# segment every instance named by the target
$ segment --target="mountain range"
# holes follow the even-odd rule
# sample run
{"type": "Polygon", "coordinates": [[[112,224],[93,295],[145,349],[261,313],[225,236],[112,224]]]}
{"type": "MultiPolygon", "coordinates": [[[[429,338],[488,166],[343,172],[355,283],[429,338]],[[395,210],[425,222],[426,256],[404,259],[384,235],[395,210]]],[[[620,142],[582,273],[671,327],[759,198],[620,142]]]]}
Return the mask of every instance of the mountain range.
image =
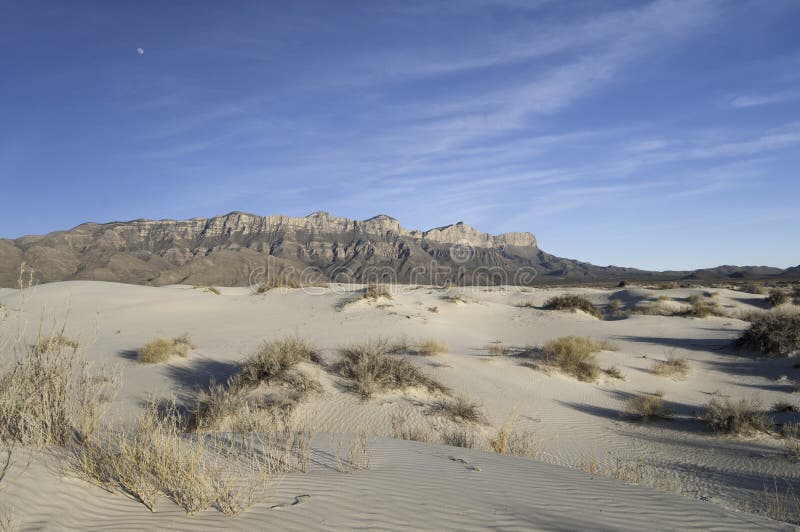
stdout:
{"type": "Polygon", "coordinates": [[[259,216],[239,211],[220,216],[185,220],[139,220],[105,223],[84,223],[72,229],[14,239],[0,239],[0,286],[16,287],[22,264],[34,271],[38,283],[78,279],[154,285],[181,284],[235,286],[258,283],[279,276],[299,282],[371,282],[375,281],[429,284],[523,284],[594,283],[627,280],[712,280],[799,277],[800,266],[784,269],[761,266],[723,266],[703,270],[655,272],[616,266],[601,266],[549,254],[539,249],[535,236],[528,232],[491,235],[477,230],[461,222],[424,231],[404,229],[396,219],[382,214],[362,221],[334,217],[322,211],[303,217],[259,216]]]}

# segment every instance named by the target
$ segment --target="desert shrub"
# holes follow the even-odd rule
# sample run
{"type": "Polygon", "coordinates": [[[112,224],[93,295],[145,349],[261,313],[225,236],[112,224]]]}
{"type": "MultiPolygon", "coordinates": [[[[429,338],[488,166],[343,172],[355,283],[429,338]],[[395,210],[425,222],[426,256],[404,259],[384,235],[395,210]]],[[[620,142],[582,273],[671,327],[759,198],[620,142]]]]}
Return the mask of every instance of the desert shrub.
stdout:
{"type": "Polygon", "coordinates": [[[158,338],[148,343],[137,352],[137,361],[144,363],[159,363],[164,362],[173,357],[186,357],[189,350],[193,347],[187,334],[172,339],[162,338],[158,338]]]}
{"type": "Polygon", "coordinates": [[[769,312],[755,319],[750,326],[734,344],[737,348],[757,352],[772,357],[788,357],[800,349],[800,313],[794,312],[769,312]]]}
{"type": "Polygon", "coordinates": [[[691,296],[690,301],[691,305],[689,309],[686,313],[686,315],[692,317],[703,318],[711,316],[726,317],[724,310],[716,302],[703,300],[697,296],[691,296]]]}
{"type": "Polygon", "coordinates": [[[792,303],[795,305],[800,305],[800,287],[794,287],[792,293],[792,303]]]}
{"type": "Polygon", "coordinates": [[[766,299],[767,304],[771,307],[774,308],[784,304],[789,301],[789,297],[785,291],[775,288],[770,291],[768,296],[766,299]]]}
{"type": "Polygon", "coordinates": [[[35,350],[45,352],[49,351],[66,349],[77,350],[80,346],[78,341],[70,338],[61,333],[57,333],[52,335],[41,338],[38,340],[34,348],[35,350]]]}
{"type": "Polygon", "coordinates": [[[609,317],[613,319],[619,319],[623,318],[628,317],[628,312],[624,304],[621,300],[617,299],[611,299],[608,304],[606,310],[609,317]]]}
{"type": "Polygon", "coordinates": [[[439,311],[439,310],[438,306],[431,306],[433,307],[429,307],[427,310],[432,313],[438,313],[439,311]]]}
{"type": "Polygon", "coordinates": [[[664,301],[658,300],[653,302],[648,302],[645,304],[638,304],[630,311],[634,314],[664,316],[672,316],[679,315],[683,312],[670,306],[666,305],[664,301]]]}
{"type": "Polygon", "coordinates": [[[280,379],[285,376],[287,372],[301,362],[317,362],[321,360],[314,346],[309,342],[295,335],[290,335],[277,340],[264,341],[256,352],[242,363],[238,373],[243,383],[254,385],[263,382],[269,382],[280,379]]]}
{"type": "Polygon", "coordinates": [[[767,432],[772,425],[768,417],[763,413],[761,403],[754,399],[742,399],[738,401],[733,401],[728,398],[713,397],[707,405],[702,417],[715,433],[746,436],[759,432],[767,432]]]}
{"type": "Polygon", "coordinates": [[[424,387],[431,391],[447,391],[444,386],[426,375],[405,359],[392,357],[388,355],[389,350],[388,341],[378,338],[358,344],[351,345],[340,350],[340,360],[334,365],[334,369],[342,376],[351,380],[355,391],[366,398],[370,397],[373,393],[419,386],[424,387]]]}
{"type": "Polygon", "coordinates": [[[459,293],[453,293],[451,294],[447,294],[442,296],[442,300],[452,303],[469,303],[473,301],[463,294],[459,293]]]}
{"type": "Polygon", "coordinates": [[[499,454],[508,454],[528,457],[535,456],[538,452],[537,446],[533,433],[528,431],[520,432],[514,430],[513,426],[516,416],[512,414],[498,430],[496,434],[489,440],[489,446],[491,450],[499,454]]]}
{"type": "Polygon", "coordinates": [[[652,369],[655,374],[676,379],[681,379],[685,378],[689,371],[688,358],[671,354],[667,356],[666,360],[655,362],[652,369]]]}
{"type": "Polygon", "coordinates": [[[671,416],[672,412],[664,406],[662,397],[657,395],[649,394],[640,394],[631,398],[627,401],[625,410],[627,414],[637,419],[645,421],[656,418],[666,418],[671,416]]]}
{"type": "Polygon", "coordinates": [[[409,423],[406,415],[395,415],[392,419],[392,437],[398,439],[428,443],[434,443],[435,439],[435,428],[429,424],[424,422],[416,424],[409,423]]]}
{"type": "Polygon", "coordinates": [[[761,285],[753,283],[745,284],[738,288],[739,291],[752,294],[761,295],[765,293],[764,287],[761,285]]]}
{"type": "Polygon", "coordinates": [[[781,429],[781,436],[786,440],[785,445],[787,452],[792,459],[796,461],[800,460],[800,424],[794,422],[784,423],[781,429]]]}
{"type": "Polygon", "coordinates": [[[380,298],[393,299],[388,285],[384,284],[370,284],[364,289],[363,298],[376,300],[380,298]]]}
{"type": "Polygon", "coordinates": [[[515,305],[516,307],[525,308],[535,308],[535,302],[531,299],[526,299],[519,302],[515,305]]]}
{"type": "Polygon", "coordinates": [[[451,398],[447,398],[434,402],[431,410],[434,412],[449,418],[454,421],[476,423],[481,422],[483,418],[479,405],[462,396],[451,398]]]}
{"type": "Polygon", "coordinates": [[[798,407],[793,403],[786,401],[778,401],[773,404],[772,408],[772,412],[777,413],[798,412],[798,407]]]}
{"type": "Polygon", "coordinates": [[[625,376],[621,370],[621,369],[616,366],[612,366],[602,370],[605,374],[612,378],[620,380],[625,380],[625,376]]]}
{"type": "Polygon", "coordinates": [[[81,353],[61,342],[39,340],[33,348],[25,348],[12,360],[0,365],[0,441],[11,441],[36,447],[48,445],[64,445],[73,439],[83,440],[92,434],[98,423],[106,403],[116,390],[116,379],[103,372],[93,373],[81,353]]]}
{"type": "Polygon", "coordinates": [[[487,344],[485,348],[490,356],[502,356],[506,354],[508,350],[502,342],[498,341],[493,343],[487,344]]]}
{"type": "Polygon", "coordinates": [[[602,314],[599,309],[588,300],[582,296],[571,294],[556,296],[551,298],[545,303],[544,308],[551,310],[567,310],[571,311],[580,310],[589,314],[597,318],[602,318],[602,314]]]}
{"type": "Polygon", "coordinates": [[[475,448],[478,442],[478,438],[476,432],[472,427],[460,427],[456,426],[445,430],[442,433],[442,442],[446,445],[465,448],[475,448]]]}
{"type": "Polygon", "coordinates": [[[431,356],[441,354],[447,352],[447,345],[443,342],[433,339],[427,339],[418,343],[416,347],[416,351],[419,355],[426,356],[431,356]]]}
{"type": "Polygon", "coordinates": [[[607,342],[594,340],[583,337],[568,336],[554,339],[549,341],[538,350],[541,362],[548,366],[556,367],[565,373],[573,376],[582,381],[594,381],[599,374],[600,368],[595,357],[596,353],[605,350],[616,350],[615,346],[607,342]]]}
{"type": "Polygon", "coordinates": [[[195,430],[219,429],[223,427],[243,429],[249,427],[257,427],[263,414],[268,414],[266,422],[268,426],[273,424],[276,416],[280,417],[288,414],[311,393],[322,393],[322,385],[316,380],[295,368],[301,362],[319,362],[320,358],[314,346],[298,336],[292,335],[278,339],[263,342],[256,352],[239,365],[236,373],[223,384],[212,383],[208,388],[197,393],[187,424],[195,430]],[[253,393],[263,384],[280,384],[284,394],[279,397],[253,397],[253,393]]]}
{"type": "Polygon", "coordinates": [[[190,515],[212,506],[228,515],[236,515],[263,499],[267,490],[283,467],[282,461],[275,458],[274,440],[257,434],[243,435],[235,441],[220,435],[186,436],[181,431],[184,422],[173,405],[164,412],[159,412],[155,405],[151,405],[130,425],[123,430],[106,431],[88,440],[72,446],[70,454],[72,469],[80,478],[96,484],[112,492],[119,491],[137,500],[153,512],[160,493],[164,495],[190,515]]]}

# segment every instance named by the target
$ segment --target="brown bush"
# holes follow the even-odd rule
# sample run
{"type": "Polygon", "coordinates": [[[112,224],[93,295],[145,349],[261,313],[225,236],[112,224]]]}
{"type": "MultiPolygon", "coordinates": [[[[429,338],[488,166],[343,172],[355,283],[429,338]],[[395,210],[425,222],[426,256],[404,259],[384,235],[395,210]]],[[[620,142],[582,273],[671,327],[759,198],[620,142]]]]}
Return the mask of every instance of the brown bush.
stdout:
{"type": "Polygon", "coordinates": [[[162,338],[158,338],[148,343],[137,352],[137,361],[144,363],[162,363],[174,357],[186,357],[189,350],[193,348],[187,334],[172,339],[162,338]]]}
{"type": "Polygon", "coordinates": [[[747,436],[759,432],[768,432],[773,425],[768,417],[763,413],[761,403],[753,399],[742,399],[737,402],[724,398],[715,397],[708,403],[702,417],[709,425],[714,432],[723,434],[747,436]]]}
{"type": "Polygon", "coordinates": [[[388,342],[384,339],[378,338],[340,349],[340,360],[334,365],[334,369],[342,376],[351,380],[355,391],[366,398],[370,397],[373,393],[419,386],[424,387],[431,391],[446,391],[446,387],[426,375],[405,359],[393,357],[387,354],[391,351],[388,342]]]}
{"type": "Polygon", "coordinates": [[[800,349],[800,313],[785,311],[772,311],[754,319],[750,326],[734,344],[739,349],[754,351],[770,357],[786,357],[790,356],[800,349]]]}
{"type": "Polygon", "coordinates": [[[551,298],[545,303],[544,308],[551,310],[567,310],[571,311],[580,310],[589,314],[597,318],[602,318],[602,314],[600,310],[587,299],[582,296],[571,294],[556,296],[551,298]]]}
{"type": "Polygon", "coordinates": [[[595,357],[596,353],[605,350],[616,350],[615,345],[602,341],[598,341],[583,337],[568,336],[550,340],[539,349],[540,359],[546,365],[556,367],[565,373],[573,376],[583,381],[594,381],[599,374],[600,368],[595,357]]]}

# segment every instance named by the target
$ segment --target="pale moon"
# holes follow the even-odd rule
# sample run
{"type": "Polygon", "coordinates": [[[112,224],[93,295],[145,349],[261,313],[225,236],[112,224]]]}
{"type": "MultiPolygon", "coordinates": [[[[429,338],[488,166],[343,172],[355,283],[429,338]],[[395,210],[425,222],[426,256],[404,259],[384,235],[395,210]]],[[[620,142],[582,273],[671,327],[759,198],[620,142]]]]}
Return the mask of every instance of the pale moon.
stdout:
{"type": "Polygon", "coordinates": [[[139,55],[143,55],[144,53],[144,52],[143,48],[140,47],[136,49],[136,50],[139,55]]]}

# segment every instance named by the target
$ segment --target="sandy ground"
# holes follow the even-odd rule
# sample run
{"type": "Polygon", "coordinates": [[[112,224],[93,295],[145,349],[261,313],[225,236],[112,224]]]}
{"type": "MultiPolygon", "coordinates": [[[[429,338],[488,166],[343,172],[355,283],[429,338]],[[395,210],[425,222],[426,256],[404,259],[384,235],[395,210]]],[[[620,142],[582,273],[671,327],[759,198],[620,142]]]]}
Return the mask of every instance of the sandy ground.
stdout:
{"type": "MultiPolygon", "coordinates": [[[[747,358],[727,346],[748,324],[734,318],[694,318],[636,315],[620,320],[600,320],[584,314],[539,309],[551,295],[577,291],[601,306],[612,297],[631,305],[663,295],[683,305],[681,300],[703,289],[535,289],[524,292],[517,288],[461,289],[469,301],[454,303],[442,298],[453,291],[420,287],[393,287],[393,300],[358,301],[358,287],[276,290],[258,296],[243,288],[222,288],[219,295],[185,286],[154,288],[98,282],[64,282],[28,289],[23,305],[18,290],[0,289],[0,302],[9,314],[6,324],[27,322],[31,338],[43,312],[61,319],[68,308],[67,334],[91,343],[86,355],[93,363],[117,366],[123,373],[121,392],[110,407],[115,414],[134,415],[150,395],[188,397],[212,378],[221,381],[264,340],[294,332],[316,343],[327,361],[333,361],[340,346],[377,336],[411,342],[431,337],[447,344],[447,352],[433,357],[407,356],[409,360],[456,392],[480,403],[487,419],[475,432],[488,436],[512,416],[515,430],[530,434],[536,448],[532,459],[467,449],[390,439],[397,418],[417,427],[430,423],[430,394],[420,391],[386,394],[364,401],[336,385],[337,378],[318,367],[305,368],[318,376],[326,391],[307,400],[295,414],[316,430],[310,473],[288,475],[268,500],[235,520],[210,510],[190,518],[165,500],[154,515],[132,500],[110,494],[36,461],[0,495],[16,515],[22,529],[138,529],[285,528],[474,529],[490,527],[508,529],[752,529],[784,526],[763,516],[770,501],[764,490],[798,491],[800,468],[790,461],[777,434],[736,440],[712,435],[697,416],[715,391],[737,398],[757,397],[767,407],[779,400],[793,400],[788,380],[797,374],[793,360],[747,358]],[[584,383],[564,375],[533,370],[518,356],[489,356],[486,346],[494,342],[519,349],[565,335],[587,336],[616,343],[618,351],[600,353],[601,367],[618,366],[627,377],[623,381],[604,376],[596,383],[584,383]],[[349,474],[336,471],[329,462],[332,434],[370,434],[371,468],[349,474]],[[196,347],[187,358],[160,365],[143,365],[135,361],[135,350],[154,337],[188,333],[196,347]],[[663,391],[665,402],[677,414],[673,420],[647,423],[631,422],[621,414],[631,393],[663,391]],[[655,375],[650,367],[670,354],[688,357],[691,371],[683,381],[655,375]],[[642,486],[603,477],[619,470],[620,465],[640,472],[642,486]],[[277,509],[271,508],[304,493],[312,496],[300,504],[277,509]],[[525,300],[534,307],[515,306],[525,300]]],[[[763,307],[763,296],[716,288],[716,301],[731,313],[763,307]]],[[[792,421],[798,414],[775,414],[776,422],[792,421]]]]}

